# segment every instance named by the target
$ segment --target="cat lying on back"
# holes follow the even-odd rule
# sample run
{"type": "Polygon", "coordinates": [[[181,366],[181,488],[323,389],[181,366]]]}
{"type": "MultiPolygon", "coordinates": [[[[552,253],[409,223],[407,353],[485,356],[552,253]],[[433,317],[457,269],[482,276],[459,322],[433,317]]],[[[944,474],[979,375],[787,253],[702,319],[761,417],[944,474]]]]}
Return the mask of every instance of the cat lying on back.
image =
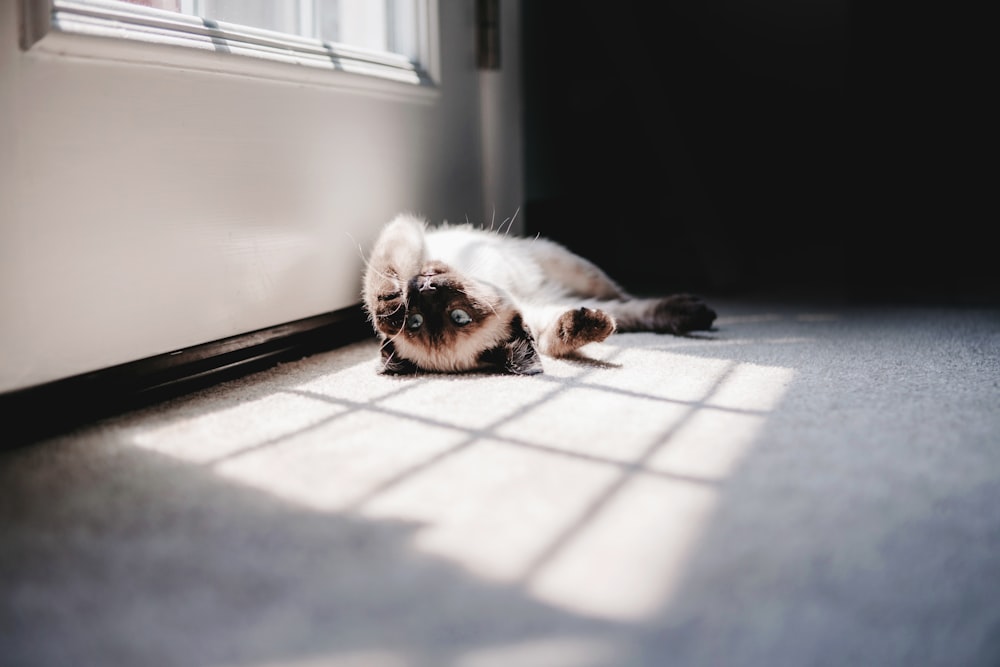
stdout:
{"type": "Polygon", "coordinates": [[[509,374],[533,374],[542,372],[540,354],[567,357],[587,343],[601,341],[615,332],[653,331],[678,335],[711,328],[717,314],[696,296],[681,294],[656,298],[634,298],[594,264],[554,242],[541,238],[519,238],[468,225],[432,227],[418,217],[401,213],[382,229],[371,253],[363,282],[363,304],[381,342],[381,373],[494,371],[509,374]]]}

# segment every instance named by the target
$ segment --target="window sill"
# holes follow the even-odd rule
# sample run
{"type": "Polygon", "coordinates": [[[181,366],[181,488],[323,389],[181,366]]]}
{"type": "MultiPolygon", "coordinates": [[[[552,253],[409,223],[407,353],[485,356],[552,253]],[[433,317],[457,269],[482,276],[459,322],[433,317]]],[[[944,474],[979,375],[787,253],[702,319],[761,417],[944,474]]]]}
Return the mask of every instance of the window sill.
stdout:
{"type": "Polygon", "coordinates": [[[404,56],[325,42],[277,32],[207,20],[198,17],[136,6],[125,10],[113,3],[97,4],[54,0],[50,17],[27,17],[23,44],[33,53],[134,63],[337,88],[411,100],[433,100],[440,94],[431,76],[404,56]]]}

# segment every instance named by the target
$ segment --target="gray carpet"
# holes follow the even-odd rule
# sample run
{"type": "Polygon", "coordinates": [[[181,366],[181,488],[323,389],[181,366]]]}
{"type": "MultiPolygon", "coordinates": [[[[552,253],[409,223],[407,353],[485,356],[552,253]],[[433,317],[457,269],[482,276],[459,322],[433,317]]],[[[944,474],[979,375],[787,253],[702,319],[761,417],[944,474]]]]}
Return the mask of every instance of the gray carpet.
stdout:
{"type": "Polygon", "coordinates": [[[375,343],[356,343],[0,455],[0,665],[15,666],[465,666],[544,667],[712,666],[1000,666],[1000,310],[990,308],[873,307],[720,301],[717,331],[689,338],[626,333],[587,348],[587,358],[546,362],[543,375],[387,378],[375,374],[375,343]]]}

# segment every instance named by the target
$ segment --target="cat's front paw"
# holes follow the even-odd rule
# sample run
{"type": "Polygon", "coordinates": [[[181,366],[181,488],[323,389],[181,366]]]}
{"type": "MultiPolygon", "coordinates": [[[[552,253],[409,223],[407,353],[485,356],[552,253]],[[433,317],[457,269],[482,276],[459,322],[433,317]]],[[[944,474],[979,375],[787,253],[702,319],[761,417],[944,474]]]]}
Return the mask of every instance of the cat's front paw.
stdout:
{"type": "Polygon", "coordinates": [[[406,313],[406,306],[404,297],[402,281],[392,275],[382,274],[369,281],[365,296],[365,304],[376,330],[388,336],[394,336],[402,329],[406,313]]]}
{"type": "Polygon", "coordinates": [[[715,311],[699,296],[688,294],[679,294],[663,298],[656,304],[653,315],[654,327],[656,331],[681,335],[691,331],[706,331],[711,329],[717,315],[715,311]]]}
{"type": "Polygon", "coordinates": [[[588,343],[602,341],[616,331],[616,323],[612,316],[601,310],[582,307],[561,314],[552,328],[545,337],[544,348],[547,353],[553,356],[563,356],[572,352],[588,343]]]}

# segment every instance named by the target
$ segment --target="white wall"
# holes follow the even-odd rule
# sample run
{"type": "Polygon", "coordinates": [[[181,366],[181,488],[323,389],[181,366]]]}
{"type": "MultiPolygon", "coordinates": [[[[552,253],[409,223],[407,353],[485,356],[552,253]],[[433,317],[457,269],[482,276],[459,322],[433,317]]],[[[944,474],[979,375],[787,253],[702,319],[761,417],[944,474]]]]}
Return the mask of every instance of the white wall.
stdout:
{"type": "MultiPolygon", "coordinates": [[[[172,65],[170,47],[162,47],[162,61],[133,62],[135,45],[117,44],[111,51],[70,44],[71,56],[57,53],[67,42],[23,53],[18,47],[16,0],[0,1],[0,391],[16,389],[350,306],[358,302],[362,261],[359,246],[368,248],[380,224],[400,210],[415,210],[434,219],[474,220],[489,207],[483,199],[479,75],[475,68],[474,3],[440,2],[440,94],[428,97],[359,94],[339,86],[287,83],[271,78],[219,73],[227,54],[203,53],[195,68],[172,65]]],[[[521,197],[519,177],[505,177],[502,197],[521,197]]],[[[497,202],[497,209],[513,212],[522,202],[497,202]]]]}

